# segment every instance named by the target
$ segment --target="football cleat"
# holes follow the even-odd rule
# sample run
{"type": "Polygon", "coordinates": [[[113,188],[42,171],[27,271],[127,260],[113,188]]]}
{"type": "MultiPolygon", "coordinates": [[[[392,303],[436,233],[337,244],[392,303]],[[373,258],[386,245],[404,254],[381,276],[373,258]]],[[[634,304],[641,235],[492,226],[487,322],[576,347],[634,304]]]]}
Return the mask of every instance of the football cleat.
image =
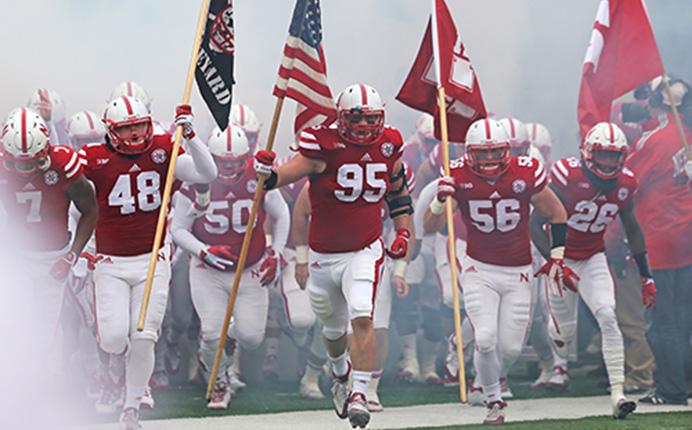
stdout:
{"type": "Polygon", "coordinates": [[[380,402],[376,387],[374,389],[372,383],[368,385],[367,402],[367,407],[370,412],[375,413],[383,411],[384,408],[380,402]]]}
{"type": "Polygon", "coordinates": [[[235,392],[239,391],[247,386],[246,383],[241,380],[239,374],[232,368],[227,369],[227,374],[230,387],[235,392]]]}
{"type": "Polygon", "coordinates": [[[500,425],[504,424],[505,420],[505,409],[507,405],[505,401],[500,400],[492,402],[487,405],[487,412],[486,417],[483,422],[483,424],[488,425],[500,425]]]}
{"type": "Polygon", "coordinates": [[[368,407],[368,403],[365,397],[362,393],[352,393],[348,399],[347,412],[350,424],[351,424],[352,428],[365,428],[370,420],[370,412],[368,407]]]}
{"type": "Polygon", "coordinates": [[[469,380],[467,386],[468,384],[468,389],[467,398],[469,405],[474,406],[484,406],[485,404],[483,394],[483,389],[479,386],[475,386],[472,380],[469,380]]]}
{"type": "Polygon", "coordinates": [[[551,389],[558,390],[566,390],[569,386],[570,381],[568,373],[566,369],[559,365],[553,367],[553,372],[547,383],[547,387],[551,389]]]}
{"type": "Polygon", "coordinates": [[[402,356],[399,365],[400,365],[400,369],[397,375],[397,379],[403,382],[410,383],[414,383],[420,381],[420,370],[418,361],[415,356],[402,356]]]}
{"type": "Polygon", "coordinates": [[[303,398],[311,400],[323,400],[325,397],[321,391],[317,380],[303,376],[300,381],[299,390],[299,395],[303,398]]]}
{"type": "Polygon", "coordinates": [[[531,390],[537,390],[546,388],[551,377],[553,373],[548,367],[542,368],[539,376],[531,385],[531,390]]]}
{"type": "Polygon", "coordinates": [[[120,416],[119,421],[121,430],[139,430],[143,428],[139,422],[139,411],[135,408],[128,408],[124,409],[120,416]]]}
{"type": "Polygon", "coordinates": [[[510,387],[509,386],[507,378],[500,378],[501,390],[501,397],[504,399],[509,399],[513,398],[513,394],[510,387]]]}
{"type": "Polygon", "coordinates": [[[150,387],[167,390],[171,388],[170,381],[168,375],[165,371],[158,371],[153,373],[149,381],[150,387]]]}
{"type": "Polygon", "coordinates": [[[336,413],[339,418],[344,419],[348,416],[347,409],[350,391],[348,385],[348,381],[351,371],[351,365],[349,361],[348,366],[348,370],[345,375],[338,377],[332,373],[333,385],[331,389],[333,406],[336,413]]]}
{"type": "Polygon", "coordinates": [[[207,403],[207,408],[213,410],[223,410],[227,409],[230,402],[234,394],[232,389],[229,384],[225,381],[217,380],[212,393],[211,398],[208,404],[207,403]]]}
{"type": "Polygon", "coordinates": [[[152,392],[151,387],[146,387],[145,391],[141,399],[140,403],[140,407],[147,409],[154,409],[155,405],[155,401],[152,392]]]}
{"type": "Polygon", "coordinates": [[[636,402],[632,401],[625,398],[621,398],[614,402],[613,403],[613,417],[616,419],[623,419],[636,410],[636,402]]]}

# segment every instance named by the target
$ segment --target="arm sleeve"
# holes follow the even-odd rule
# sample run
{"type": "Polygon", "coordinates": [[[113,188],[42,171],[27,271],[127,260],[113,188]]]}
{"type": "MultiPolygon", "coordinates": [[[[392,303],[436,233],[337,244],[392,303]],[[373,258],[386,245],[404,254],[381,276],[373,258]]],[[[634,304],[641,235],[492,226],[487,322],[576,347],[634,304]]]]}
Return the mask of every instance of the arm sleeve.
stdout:
{"type": "Polygon", "coordinates": [[[424,218],[426,210],[434,198],[436,198],[437,186],[437,181],[433,181],[423,188],[416,203],[413,218],[415,234],[415,239],[419,240],[423,238],[424,234],[424,218]]]}
{"type": "Polygon", "coordinates": [[[191,229],[194,222],[194,218],[191,214],[192,201],[188,197],[183,194],[178,193],[179,195],[176,199],[175,209],[173,211],[173,220],[171,228],[172,236],[175,243],[187,251],[199,256],[207,247],[204,243],[200,241],[192,234],[191,229]]]}
{"type": "Polygon", "coordinates": [[[288,206],[281,195],[279,190],[270,190],[265,197],[263,206],[268,215],[270,215],[274,221],[272,225],[272,247],[278,254],[282,253],[287,241],[290,225],[290,216],[288,206]]]}
{"type": "Polygon", "coordinates": [[[187,152],[178,156],[175,173],[176,178],[185,182],[206,184],[211,182],[217,177],[217,168],[212,156],[208,149],[198,137],[196,137],[187,142],[186,148],[187,152]]]}

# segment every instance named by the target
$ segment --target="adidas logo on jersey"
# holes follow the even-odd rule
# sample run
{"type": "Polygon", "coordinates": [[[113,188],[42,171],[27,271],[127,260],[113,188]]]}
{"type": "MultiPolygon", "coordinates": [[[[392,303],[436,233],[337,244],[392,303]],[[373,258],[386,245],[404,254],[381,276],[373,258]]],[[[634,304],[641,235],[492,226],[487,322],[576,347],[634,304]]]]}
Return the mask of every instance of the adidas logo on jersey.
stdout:
{"type": "Polygon", "coordinates": [[[603,201],[607,200],[606,196],[602,195],[600,195],[597,199],[597,201],[603,201]]]}
{"type": "Polygon", "coordinates": [[[100,158],[96,160],[96,162],[97,166],[101,166],[106,164],[109,163],[110,159],[108,158],[102,159],[104,158],[100,158]]]}
{"type": "Polygon", "coordinates": [[[229,191],[229,193],[224,197],[227,199],[234,199],[236,198],[235,194],[231,191],[229,191]]]}
{"type": "Polygon", "coordinates": [[[501,196],[498,191],[494,191],[490,196],[489,198],[492,199],[500,199],[501,197],[501,196]]]}
{"type": "Polygon", "coordinates": [[[361,159],[361,161],[363,161],[367,162],[372,161],[372,158],[369,153],[365,153],[361,159]]]}
{"type": "Polygon", "coordinates": [[[36,190],[35,186],[33,184],[29,182],[23,188],[23,190],[28,191],[32,190],[36,190]]]}
{"type": "Polygon", "coordinates": [[[472,273],[477,272],[477,270],[474,266],[470,266],[464,271],[467,273],[472,273]]]}
{"type": "Polygon", "coordinates": [[[136,172],[140,172],[141,170],[141,168],[136,164],[134,164],[129,170],[130,173],[136,172]]]}

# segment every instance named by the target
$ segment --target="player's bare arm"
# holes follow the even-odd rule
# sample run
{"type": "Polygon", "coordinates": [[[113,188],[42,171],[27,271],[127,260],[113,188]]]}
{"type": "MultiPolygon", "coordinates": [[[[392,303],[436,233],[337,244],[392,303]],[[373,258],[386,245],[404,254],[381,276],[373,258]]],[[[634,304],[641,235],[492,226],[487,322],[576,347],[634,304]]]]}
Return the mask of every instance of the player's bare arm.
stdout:
{"type": "Polygon", "coordinates": [[[632,203],[628,208],[620,212],[620,218],[624,228],[626,237],[630,247],[631,252],[639,270],[642,281],[642,292],[643,304],[649,307],[655,306],[656,300],[656,290],[653,279],[653,275],[650,267],[643,233],[634,213],[634,209],[632,203]]]}
{"type": "Polygon", "coordinates": [[[71,184],[67,191],[71,200],[81,214],[78,222],[74,240],[71,247],[71,251],[76,255],[80,254],[92,235],[98,216],[98,205],[96,199],[94,188],[82,174],[80,177],[71,184]]]}
{"type": "Polygon", "coordinates": [[[275,157],[275,153],[262,150],[255,155],[255,169],[260,175],[264,175],[267,178],[263,187],[267,190],[280,187],[295,182],[304,177],[322,173],[326,168],[326,162],[319,159],[306,157],[301,154],[299,154],[286,163],[275,169],[272,167],[275,157]]]}
{"type": "MultiPolygon", "coordinates": [[[[529,223],[532,241],[544,258],[548,259],[550,254],[550,237],[544,228],[545,224],[549,222],[549,218],[541,212],[535,209],[531,214],[529,223]]],[[[560,196],[559,189],[552,184],[549,184],[549,187],[562,203],[564,201],[560,196]]]]}
{"type": "Polygon", "coordinates": [[[308,274],[308,244],[309,222],[311,209],[308,195],[309,183],[305,183],[297,198],[293,209],[291,230],[296,249],[296,255],[295,278],[301,289],[305,289],[307,284],[308,274]]]}

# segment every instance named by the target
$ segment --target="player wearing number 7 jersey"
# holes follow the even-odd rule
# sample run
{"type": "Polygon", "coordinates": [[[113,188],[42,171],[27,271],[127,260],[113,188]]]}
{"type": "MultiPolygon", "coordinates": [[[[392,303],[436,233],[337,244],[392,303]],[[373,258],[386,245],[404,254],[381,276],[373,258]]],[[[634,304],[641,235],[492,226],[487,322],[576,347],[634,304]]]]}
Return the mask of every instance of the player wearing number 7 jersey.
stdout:
{"type": "MultiPolygon", "coordinates": [[[[95,187],[99,210],[96,232],[97,263],[94,274],[96,296],[97,336],[101,349],[112,354],[126,354],[126,397],[121,422],[123,429],[139,429],[138,408],[154,367],[154,347],[166,308],[170,277],[170,241],[165,240],[160,248],[144,330],[138,333],[136,326],[147,274],[163,189],[173,147],[172,136],[168,134],[154,134],[150,112],[143,102],[133,97],[123,96],[108,103],[103,119],[107,129],[106,143],[85,145],[79,153],[87,175],[95,187]]],[[[182,127],[188,153],[182,150],[175,169],[175,179],[193,183],[209,183],[215,178],[217,170],[211,155],[202,141],[194,136],[191,107],[183,104],[176,109],[176,123],[182,127]]]]}
{"type": "MultiPolygon", "coordinates": [[[[587,134],[581,148],[581,160],[574,158],[564,158],[554,163],[551,170],[550,185],[563,203],[568,213],[568,229],[565,255],[566,261],[581,278],[578,288],[578,292],[598,322],[602,335],[602,351],[610,382],[613,413],[616,418],[623,418],[635,409],[636,404],[625,399],[623,391],[624,375],[624,352],[623,339],[615,316],[615,294],[613,281],[604,252],[605,248],[603,237],[607,226],[619,215],[624,227],[627,238],[642,278],[643,303],[652,307],[655,303],[655,289],[649,267],[643,235],[633,211],[633,197],[638,184],[632,172],[623,167],[628,149],[626,137],[620,128],[615,124],[603,122],[595,125],[587,134]]],[[[552,292],[547,296],[550,314],[549,329],[555,354],[554,373],[548,382],[562,387],[567,384],[567,348],[576,336],[577,318],[576,310],[578,299],[576,294],[556,294],[552,292]]],[[[538,214],[533,214],[531,221],[532,236],[539,250],[546,255],[547,236],[542,226],[546,220],[538,214]]]]}
{"type": "Polygon", "coordinates": [[[356,84],[345,89],[337,98],[337,127],[311,127],[300,133],[299,154],[290,161],[274,170],[272,166],[274,155],[262,150],[255,157],[256,171],[268,176],[265,186],[269,189],[286,185],[306,176],[310,179],[309,195],[312,213],[308,243],[310,248],[308,290],[312,307],[321,322],[335,381],[332,391],[335,409],[340,418],[349,417],[352,426],[365,427],[370,419],[365,396],[374,364],[375,342],[372,318],[374,300],[382,273],[385,249],[381,239],[382,229],[381,209],[384,201],[388,203],[397,234],[388,253],[396,259],[406,256],[412,209],[401,156],[403,141],[400,133],[395,129],[384,125],[384,107],[378,92],[368,85],[356,84]],[[351,364],[347,362],[347,328],[350,321],[354,330],[350,351],[353,369],[353,387],[350,395],[347,385],[351,364]]]}
{"type": "Polygon", "coordinates": [[[516,360],[523,346],[530,318],[532,263],[528,223],[530,205],[547,216],[552,224],[553,248],[547,267],[558,276],[569,276],[570,271],[562,262],[565,238],[565,211],[554,193],[548,188],[546,174],[542,166],[534,157],[510,157],[510,138],[506,129],[497,120],[483,119],[472,124],[466,135],[466,156],[451,162],[450,176],[439,179],[437,195],[426,212],[424,225],[426,232],[440,231],[445,224],[444,201],[449,197],[453,198],[453,205],[460,210],[467,232],[467,250],[462,262],[463,271],[460,278],[467,315],[474,329],[476,347],[474,361],[487,409],[486,424],[503,424],[506,403],[502,400],[500,379],[503,361],[507,369],[516,360]]]}

